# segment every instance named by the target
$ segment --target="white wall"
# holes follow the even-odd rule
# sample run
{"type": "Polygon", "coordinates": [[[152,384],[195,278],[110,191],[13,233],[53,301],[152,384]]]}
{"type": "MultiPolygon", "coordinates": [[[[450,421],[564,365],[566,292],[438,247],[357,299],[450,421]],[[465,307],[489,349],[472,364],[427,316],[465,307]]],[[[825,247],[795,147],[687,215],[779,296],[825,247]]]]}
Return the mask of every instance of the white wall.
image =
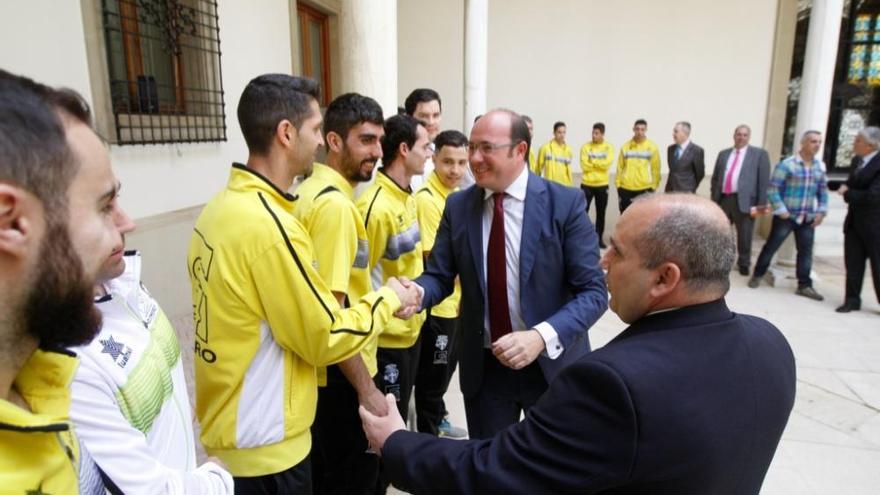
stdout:
{"type": "Polygon", "coordinates": [[[689,120],[693,126],[692,139],[703,146],[712,161],[719,150],[732,144],[733,128],[740,123],[751,124],[754,144],[761,145],[767,106],[776,17],[776,2],[771,0],[741,0],[736,2],[621,0],[610,2],[598,0],[556,0],[547,4],[524,0],[490,1],[488,106],[509,106],[534,117],[537,143],[551,139],[553,121],[562,120],[568,124],[569,144],[577,148],[589,138],[593,121],[604,121],[608,139],[617,147],[630,137],[633,120],[644,117],[649,123],[648,135],[663,148],[665,170],[665,146],[671,143],[671,128],[677,120],[689,120]]]}
{"type": "MultiPolygon", "coordinates": [[[[291,72],[291,55],[288,1],[284,0],[219,0],[218,10],[222,57],[222,67],[228,141],[218,143],[111,146],[112,164],[123,185],[122,206],[136,219],[203,204],[226,183],[231,162],[246,160],[246,147],[240,133],[235,113],[240,93],[251,78],[265,72],[291,72]]],[[[13,72],[25,74],[47,84],[68,86],[81,92],[88,100],[92,101],[80,2],[36,0],[16,2],[5,0],[0,7],[0,67],[13,72]]]]}
{"type": "MultiPolygon", "coordinates": [[[[603,121],[607,127],[607,139],[617,147],[630,137],[634,119],[645,118],[649,123],[649,137],[663,147],[665,168],[665,146],[671,143],[671,129],[676,120],[689,120],[693,126],[692,138],[706,149],[708,161],[714,161],[717,151],[732,144],[733,127],[747,122],[753,129],[753,144],[762,145],[767,109],[777,4],[775,0],[741,0],[735,3],[698,0],[615,0],[555,0],[549,3],[530,0],[494,0],[489,2],[488,107],[504,106],[533,116],[536,126],[536,147],[551,138],[553,121],[562,120],[568,124],[568,141],[576,150],[589,138],[593,121],[603,121]]],[[[448,126],[460,126],[463,103],[460,68],[462,49],[463,1],[406,0],[400,3],[399,79],[402,98],[415,83],[456,88],[443,94],[448,126]]]]}
{"type": "Polygon", "coordinates": [[[463,129],[464,73],[464,0],[399,0],[398,5],[398,105],[403,106],[404,100],[413,89],[426,87],[436,90],[440,95],[443,102],[443,116],[442,129],[463,129]]]}

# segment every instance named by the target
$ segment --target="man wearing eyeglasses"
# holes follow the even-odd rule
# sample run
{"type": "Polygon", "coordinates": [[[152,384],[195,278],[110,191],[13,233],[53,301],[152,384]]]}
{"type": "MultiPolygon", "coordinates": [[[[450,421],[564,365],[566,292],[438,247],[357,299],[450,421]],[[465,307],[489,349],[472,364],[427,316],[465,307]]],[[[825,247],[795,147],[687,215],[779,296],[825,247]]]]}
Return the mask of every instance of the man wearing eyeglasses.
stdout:
{"type": "Polygon", "coordinates": [[[529,129],[520,115],[502,109],[489,112],[475,123],[469,142],[469,161],[477,186],[449,196],[424,274],[413,281],[424,290],[423,309],[437,304],[453,292],[456,276],[460,277],[462,291],[460,376],[470,438],[488,438],[513,423],[536,402],[554,376],[567,363],[591,350],[586,332],[607,308],[606,288],[598,257],[598,236],[585,214],[585,199],[579,191],[545,180],[529,172],[525,156],[530,143],[529,129]]]}

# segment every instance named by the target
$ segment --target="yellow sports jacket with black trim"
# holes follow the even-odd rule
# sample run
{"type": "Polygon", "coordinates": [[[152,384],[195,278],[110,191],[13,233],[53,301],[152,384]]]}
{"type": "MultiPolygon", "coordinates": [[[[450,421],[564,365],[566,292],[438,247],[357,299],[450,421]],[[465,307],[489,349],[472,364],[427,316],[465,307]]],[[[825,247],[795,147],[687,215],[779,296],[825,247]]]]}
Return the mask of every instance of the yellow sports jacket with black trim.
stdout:
{"type": "Polygon", "coordinates": [[[301,462],[311,450],[310,426],[314,418],[317,396],[316,368],[349,358],[375,338],[401,304],[395,292],[385,287],[370,293],[343,310],[317,272],[311,239],[302,224],[291,215],[295,197],[277,188],[268,179],[244,165],[234,164],[227,187],[208,202],[197,220],[188,251],[188,271],[191,280],[195,329],[196,412],[202,428],[201,438],[208,454],[221,458],[234,476],[258,476],[280,472],[301,462]]]}

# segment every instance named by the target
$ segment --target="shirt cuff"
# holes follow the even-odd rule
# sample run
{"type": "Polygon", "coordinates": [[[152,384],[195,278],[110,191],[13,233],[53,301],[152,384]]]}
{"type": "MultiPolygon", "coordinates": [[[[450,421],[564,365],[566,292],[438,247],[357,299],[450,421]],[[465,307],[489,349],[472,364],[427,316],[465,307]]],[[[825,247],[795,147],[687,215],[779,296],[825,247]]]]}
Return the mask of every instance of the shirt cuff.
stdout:
{"type": "Polygon", "coordinates": [[[552,325],[545,321],[538,324],[533,327],[541,336],[545,344],[545,351],[542,353],[551,359],[555,359],[561,355],[564,350],[564,348],[555,330],[552,325]]]}
{"type": "Polygon", "coordinates": [[[424,299],[425,289],[420,285],[418,283],[412,282],[412,283],[417,289],[419,293],[419,297],[421,301],[421,304],[420,311],[427,309],[424,304],[424,299]]]}

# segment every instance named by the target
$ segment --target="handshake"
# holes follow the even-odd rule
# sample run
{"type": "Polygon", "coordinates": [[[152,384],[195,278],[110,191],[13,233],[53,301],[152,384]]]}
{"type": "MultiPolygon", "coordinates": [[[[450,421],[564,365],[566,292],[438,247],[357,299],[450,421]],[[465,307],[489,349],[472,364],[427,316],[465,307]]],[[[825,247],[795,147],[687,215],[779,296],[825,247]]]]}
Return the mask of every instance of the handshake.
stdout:
{"type": "Polygon", "coordinates": [[[386,286],[395,291],[401,303],[400,307],[394,314],[395,317],[402,319],[408,319],[416,313],[421,310],[423,290],[417,284],[405,277],[389,277],[386,282],[386,286]]]}

